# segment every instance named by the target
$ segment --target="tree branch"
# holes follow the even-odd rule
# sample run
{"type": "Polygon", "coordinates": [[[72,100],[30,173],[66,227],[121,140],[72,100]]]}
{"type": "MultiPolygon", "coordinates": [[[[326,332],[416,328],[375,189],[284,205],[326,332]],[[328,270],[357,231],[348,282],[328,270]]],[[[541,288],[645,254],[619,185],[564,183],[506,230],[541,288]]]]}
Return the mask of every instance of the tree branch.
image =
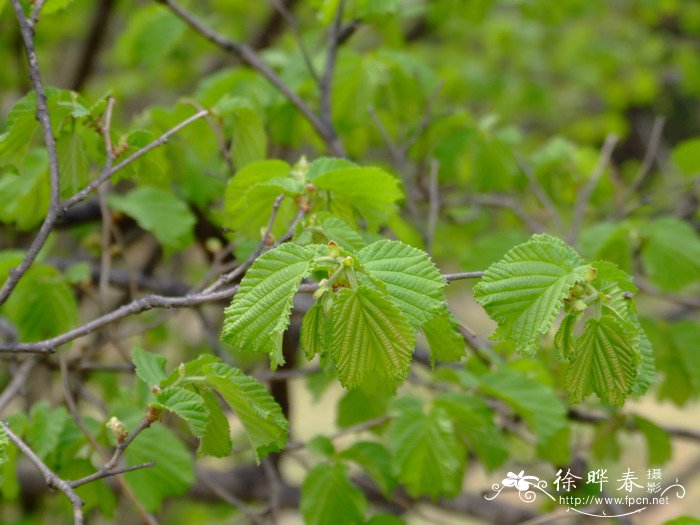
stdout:
{"type": "Polygon", "coordinates": [[[61,491],[69,500],[73,508],[73,513],[74,525],[83,525],[83,507],[84,503],[68,482],[57,476],[36,454],[30,447],[13,432],[5,421],[0,420],[0,424],[3,428],[8,437],[39,471],[44,477],[47,486],[61,491]]]}
{"type": "Polygon", "coordinates": [[[243,62],[253,68],[265,78],[286,98],[299,110],[316,131],[326,144],[332,154],[338,156],[345,156],[345,151],[334,130],[315,113],[306,102],[285,83],[266,63],[262,61],[253,48],[244,43],[236,42],[221,35],[205,25],[191,13],[173,0],[154,0],[166,6],[176,15],[199,34],[223,50],[236,56],[243,62]]]}

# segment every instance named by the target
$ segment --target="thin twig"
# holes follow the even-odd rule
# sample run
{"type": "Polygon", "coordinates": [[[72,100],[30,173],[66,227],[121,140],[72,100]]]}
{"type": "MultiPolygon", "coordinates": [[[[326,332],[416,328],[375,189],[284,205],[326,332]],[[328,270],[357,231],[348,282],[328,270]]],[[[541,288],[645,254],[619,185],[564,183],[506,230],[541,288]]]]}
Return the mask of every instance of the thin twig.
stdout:
{"type": "MultiPolygon", "coordinates": [[[[21,353],[54,353],[56,347],[93,332],[122,318],[156,308],[163,308],[167,309],[191,307],[210,302],[227,300],[234,296],[238,290],[238,286],[231,287],[207,293],[203,292],[177,297],[172,297],[157,295],[150,295],[137,299],[91,321],[55,337],[41,341],[26,343],[6,343],[0,344],[0,352],[21,353]]],[[[447,282],[467,279],[480,278],[484,272],[462,272],[464,273],[448,274],[444,275],[447,282]]],[[[312,293],[318,289],[318,284],[303,284],[298,289],[298,293],[312,293]]]]}
{"type": "Polygon", "coordinates": [[[339,156],[345,156],[345,151],[334,130],[315,114],[308,104],[283,81],[275,71],[262,61],[255,51],[246,44],[233,41],[216,32],[205,25],[191,13],[173,0],[154,0],[166,6],[176,15],[194,30],[202,36],[225,51],[234,55],[254,69],[270,82],[273,86],[299,110],[325,142],[332,154],[339,156]]]}
{"type": "Polygon", "coordinates": [[[439,167],[439,161],[436,159],[432,159],[431,164],[429,184],[429,210],[426,237],[426,252],[432,255],[432,250],[435,232],[438,220],[440,209],[439,183],[438,179],[439,167]]]}
{"type": "MultiPolygon", "coordinates": [[[[38,233],[18,268],[11,270],[7,279],[0,290],[0,306],[4,303],[12,292],[16,285],[35,260],[53,228],[60,214],[60,175],[57,151],[48,109],[47,98],[42,80],[34,42],[34,26],[26,18],[19,0],[11,0],[19,25],[29,68],[29,76],[36,95],[36,117],[41,125],[49,161],[49,172],[50,192],[49,209],[38,233]]],[[[34,12],[37,16],[42,5],[38,5],[34,12]]]]}
{"type": "Polygon", "coordinates": [[[328,30],[328,38],[327,51],[324,71],[319,85],[320,93],[320,103],[319,116],[326,126],[330,126],[332,115],[332,86],[336,63],[339,44],[339,36],[345,4],[345,0],[339,0],[335,17],[328,30]]]}
{"type": "Polygon", "coordinates": [[[271,0],[275,8],[284,19],[292,30],[292,32],[302,55],[302,57],[307,68],[317,85],[320,85],[320,78],[314,66],[307,48],[303,40],[298,22],[294,16],[287,7],[283,1],[279,0],[271,0]]]}
{"type": "Polygon", "coordinates": [[[155,466],[155,462],[149,462],[127,467],[116,469],[109,471],[99,471],[79,479],[69,482],[69,485],[74,488],[97,480],[119,475],[130,472],[147,468],[151,468],[155,466]]]}
{"type": "Polygon", "coordinates": [[[568,240],[569,244],[575,244],[581,228],[590,199],[599,181],[610,162],[613,150],[619,139],[614,135],[608,135],[601,150],[598,163],[589,180],[580,193],[576,203],[570,232],[568,236],[568,240]]]}
{"type": "MultiPolygon", "coordinates": [[[[340,438],[344,436],[363,432],[377,427],[382,425],[390,420],[391,416],[387,414],[345,428],[337,431],[327,436],[332,441],[340,438]]],[[[302,449],[306,447],[308,443],[302,442],[288,442],[287,446],[285,449],[286,452],[290,452],[302,449]]]]}
{"type": "Polygon", "coordinates": [[[0,412],[2,412],[5,408],[19,393],[24,387],[28,377],[33,368],[36,364],[38,358],[31,356],[22,363],[17,370],[14,371],[11,380],[0,395],[0,412]]]}
{"type": "Polygon", "coordinates": [[[69,500],[73,508],[73,515],[74,525],[83,525],[83,507],[84,503],[67,481],[63,480],[48,467],[27,444],[14,433],[5,421],[0,420],[0,424],[8,437],[36,468],[44,476],[47,486],[61,491],[69,500]]]}
{"type": "Polygon", "coordinates": [[[514,154],[515,159],[520,169],[527,179],[531,190],[545,209],[556,227],[563,231],[564,227],[564,222],[559,212],[546,191],[541,185],[537,179],[536,175],[532,171],[523,158],[519,154],[514,154]]]}

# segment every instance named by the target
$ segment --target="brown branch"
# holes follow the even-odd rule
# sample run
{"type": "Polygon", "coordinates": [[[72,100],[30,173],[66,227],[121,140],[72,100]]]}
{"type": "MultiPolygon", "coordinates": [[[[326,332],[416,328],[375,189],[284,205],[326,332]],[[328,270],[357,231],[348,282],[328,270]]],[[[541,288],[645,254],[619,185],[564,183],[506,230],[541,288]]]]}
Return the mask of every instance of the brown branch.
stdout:
{"type": "Polygon", "coordinates": [[[5,421],[0,420],[0,424],[8,437],[14,444],[30,461],[44,477],[47,487],[61,491],[69,500],[73,508],[73,515],[74,525],[83,525],[83,507],[84,503],[68,482],[59,477],[42,461],[30,447],[13,432],[5,421]]]}
{"type": "MultiPolygon", "coordinates": [[[[55,337],[41,341],[26,343],[6,343],[0,344],[0,353],[37,353],[41,354],[54,353],[57,347],[93,332],[122,318],[156,308],[170,309],[197,306],[204,303],[225,300],[232,298],[238,290],[238,285],[233,287],[208,293],[203,292],[177,297],[169,297],[158,295],[150,295],[137,299],[91,321],[55,337]]],[[[443,275],[448,282],[466,279],[480,278],[484,272],[463,272],[443,275]]],[[[318,288],[317,284],[303,284],[298,289],[298,293],[313,293],[318,288]]]]}
{"type": "Polygon", "coordinates": [[[12,379],[11,380],[0,395],[0,412],[2,412],[5,408],[19,393],[23,389],[30,374],[37,361],[37,357],[30,357],[24,361],[12,375],[12,379]]]}
{"type": "Polygon", "coordinates": [[[580,193],[576,203],[570,232],[567,239],[570,244],[575,244],[582,226],[590,199],[599,181],[610,162],[612,154],[618,139],[615,135],[608,135],[601,150],[598,163],[588,182],[583,188],[580,193]]]}
{"type": "Polygon", "coordinates": [[[34,26],[37,20],[43,2],[39,2],[35,7],[31,20],[27,20],[19,0],[11,0],[19,25],[29,68],[29,75],[36,97],[36,117],[41,125],[49,160],[50,199],[48,211],[38,233],[18,268],[11,270],[7,279],[0,290],[0,305],[4,303],[10,295],[21,278],[35,260],[53,228],[60,213],[60,176],[57,152],[48,109],[47,98],[42,80],[34,42],[34,26]]]}
{"type": "Polygon", "coordinates": [[[326,144],[332,154],[338,156],[345,156],[345,151],[334,130],[323,121],[298,94],[291,90],[272,68],[262,61],[253,48],[244,43],[236,42],[225,37],[206,26],[191,13],[173,0],[154,0],[166,6],[176,15],[195,31],[208,40],[223,50],[236,56],[243,62],[253,68],[265,78],[286,98],[299,110],[316,131],[326,144]]]}
{"type": "Polygon", "coordinates": [[[320,117],[326,126],[330,126],[332,117],[332,86],[336,63],[339,44],[339,36],[345,4],[345,0],[339,0],[335,17],[328,30],[328,39],[327,52],[324,72],[319,84],[320,96],[320,107],[319,111],[320,117]]]}
{"type": "Polygon", "coordinates": [[[138,470],[155,466],[155,462],[151,461],[146,463],[110,470],[112,471],[99,471],[92,474],[76,480],[68,482],[69,486],[75,488],[80,486],[97,480],[119,475],[138,470]]]}

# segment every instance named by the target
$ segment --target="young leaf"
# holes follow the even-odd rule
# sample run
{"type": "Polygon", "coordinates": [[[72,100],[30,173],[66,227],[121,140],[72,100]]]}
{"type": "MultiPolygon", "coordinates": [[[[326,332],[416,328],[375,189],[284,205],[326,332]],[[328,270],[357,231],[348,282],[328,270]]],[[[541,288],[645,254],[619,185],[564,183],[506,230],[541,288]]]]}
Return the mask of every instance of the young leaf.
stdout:
{"type": "Polygon", "coordinates": [[[529,241],[514,248],[505,255],[503,259],[490,266],[474,290],[475,298],[499,325],[494,338],[512,341],[520,353],[531,354],[535,352],[539,334],[547,333],[563,305],[564,300],[573,286],[584,279],[584,275],[589,268],[572,248],[556,238],[543,234],[533,236],[529,241]]]}
{"type": "Polygon", "coordinates": [[[356,525],[364,523],[364,516],[367,506],[367,502],[363,493],[349,482],[345,468],[342,463],[321,463],[313,468],[307,475],[303,483],[300,508],[304,521],[307,525],[356,525]]]}
{"type": "Polygon", "coordinates": [[[222,410],[219,402],[215,394],[210,390],[206,389],[202,389],[200,394],[204,401],[208,411],[209,415],[204,434],[201,438],[198,453],[200,455],[210,455],[216,457],[225,457],[231,454],[232,448],[232,444],[230,434],[229,422],[222,410]]]}
{"type": "Polygon", "coordinates": [[[86,149],[85,143],[77,132],[72,131],[70,132],[65,132],[57,139],[56,146],[59,161],[61,196],[68,197],[80,190],[89,180],[90,173],[89,172],[90,165],[86,149]]]}
{"type": "Polygon", "coordinates": [[[398,179],[377,168],[367,168],[353,167],[333,170],[322,174],[313,179],[313,184],[320,190],[329,190],[332,194],[332,198],[328,200],[329,211],[337,210],[343,212],[349,207],[355,209],[368,225],[373,228],[388,220],[397,211],[397,203],[403,196],[398,179]]]}
{"type": "Polygon", "coordinates": [[[480,390],[489,395],[503,400],[511,406],[513,410],[523,418],[536,435],[539,443],[545,442],[563,427],[567,423],[565,407],[552,388],[521,372],[504,368],[500,368],[481,377],[480,384],[480,390]]]}
{"type": "Polygon", "coordinates": [[[160,385],[161,381],[166,378],[165,367],[167,360],[164,356],[149,352],[137,347],[132,349],[132,360],[135,366],[135,373],[145,384],[151,387],[160,385]]]}
{"type": "Polygon", "coordinates": [[[312,253],[308,248],[289,243],[285,243],[274,249],[267,251],[256,260],[246,274],[230,306],[226,308],[222,340],[244,350],[269,353],[273,369],[284,362],[281,347],[283,333],[288,325],[291,312],[293,298],[302,279],[309,274],[312,253]]]}
{"type": "Polygon", "coordinates": [[[317,354],[325,355],[325,353],[328,349],[330,340],[328,327],[332,329],[332,324],[330,318],[326,317],[322,305],[317,302],[304,314],[300,334],[300,343],[301,347],[304,351],[306,357],[309,361],[317,354]]]}
{"type": "Polygon", "coordinates": [[[637,376],[637,367],[640,357],[638,349],[640,340],[639,329],[633,324],[612,314],[602,315],[599,319],[593,318],[588,319],[583,335],[577,340],[575,356],[567,374],[567,381],[570,403],[580,403],[594,391],[604,403],[619,406],[623,404],[632,387],[637,376]]]}
{"type": "Polygon", "coordinates": [[[670,460],[672,456],[672,444],[668,433],[663,429],[648,419],[635,414],[632,419],[635,426],[644,436],[647,443],[647,461],[649,466],[658,466],[663,464],[670,460]]]}
{"type": "Polygon", "coordinates": [[[255,379],[246,375],[240,370],[221,363],[204,366],[205,384],[218,391],[240,420],[245,430],[258,462],[269,453],[281,450],[286,445],[288,430],[288,423],[284,416],[280,407],[266,389],[255,379]]]}
{"type": "Polygon", "coordinates": [[[51,408],[46,401],[40,401],[33,406],[30,413],[30,422],[27,432],[27,441],[39,458],[45,459],[49,454],[55,450],[59,442],[61,434],[69,418],[68,414],[64,407],[51,408]]]}
{"type": "Polygon", "coordinates": [[[387,442],[392,454],[393,470],[410,495],[414,497],[425,495],[435,498],[442,496],[452,496],[458,493],[461,488],[466,455],[464,447],[456,438],[453,425],[443,410],[435,407],[427,414],[423,412],[419,403],[403,403],[398,415],[390,424],[387,435],[387,442]]]}
{"type": "Polygon", "coordinates": [[[159,188],[142,186],[135,189],[124,195],[113,194],[109,196],[109,203],[112,208],[122,212],[134,218],[141,228],[152,233],[165,248],[174,251],[185,249],[193,240],[193,228],[196,221],[195,217],[185,202],[181,200],[172,193],[159,188]]]}
{"type": "Polygon", "coordinates": [[[361,249],[366,244],[362,237],[345,221],[335,216],[329,216],[321,221],[320,226],[321,230],[328,240],[335,242],[341,247],[351,252],[361,249]]]}
{"type": "Polygon", "coordinates": [[[446,306],[441,306],[434,317],[424,324],[422,328],[428,342],[431,353],[431,363],[434,367],[435,361],[449,362],[458,361],[465,355],[465,343],[464,338],[456,328],[453,316],[446,306]]]}
{"type": "Polygon", "coordinates": [[[152,407],[172,412],[184,420],[188,425],[193,434],[198,437],[202,437],[206,431],[209,415],[209,411],[204,401],[201,396],[189,390],[178,387],[169,387],[158,393],[156,402],[152,403],[152,407]]]}
{"type": "Polygon", "coordinates": [[[418,328],[433,317],[437,309],[444,305],[445,299],[443,291],[445,280],[425,252],[397,241],[387,240],[380,240],[360,250],[358,256],[361,263],[371,276],[385,283],[390,298],[404,314],[414,328],[418,328]]]}
{"type": "Polygon", "coordinates": [[[333,323],[333,333],[331,355],[336,365],[340,382],[347,390],[358,387],[368,390],[375,390],[394,387],[401,383],[408,375],[411,363],[411,357],[415,342],[415,334],[409,323],[397,307],[378,292],[361,285],[357,290],[343,289],[337,293],[332,313],[333,323]]]}

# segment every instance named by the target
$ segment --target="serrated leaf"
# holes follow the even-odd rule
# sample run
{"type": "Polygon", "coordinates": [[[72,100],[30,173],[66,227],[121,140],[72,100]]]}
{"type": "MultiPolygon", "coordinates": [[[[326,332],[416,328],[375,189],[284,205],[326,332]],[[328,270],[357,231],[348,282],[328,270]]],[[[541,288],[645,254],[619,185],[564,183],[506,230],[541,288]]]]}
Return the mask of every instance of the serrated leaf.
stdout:
{"type": "Polygon", "coordinates": [[[370,227],[374,228],[387,221],[397,210],[397,202],[404,197],[398,179],[378,168],[367,168],[353,167],[333,170],[319,175],[313,179],[313,184],[320,190],[327,190],[331,191],[331,198],[327,201],[330,212],[339,211],[341,216],[348,219],[354,219],[347,216],[347,210],[351,208],[357,211],[370,227]]]}
{"type": "Polygon", "coordinates": [[[679,219],[666,217],[654,221],[646,225],[641,232],[644,238],[641,251],[641,258],[645,272],[653,282],[663,290],[672,291],[678,290],[689,284],[700,280],[700,236],[691,225],[679,219]]]}
{"type": "Polygon", "coordinates": [[[508,458],[507,445],[503,435],[496,426],[493,419],[493,412],[484,401],[472,395],[453,392],[449,392],[440,395],[435,401],[435,405],[443,409],[448,415],[452,421],[455,429],[466,442],[469,448],[473,450],[487,469],[492,470],[502,464],[508,458]]]}
{"type": "Polygon", "coordinates": [[[453,425],[443,410],[436,407],[426,414],[420,407],[420,403],[407,403],[402,405],[398,414],[391,422],[387,434],[387,443],[392,454],[393,470],[409,494],[414,497],[425,495],[433,498],[454,496],[461,488],[466,455],[464,447],[456,438],[453,425]]]}
{"type": "Polygon", "coordinates": [[[406,316],[414,328],[418,328],[432,318],[445,301],[444,292],[445,280],[425,252],[397,241],[387,240],[380,240],[359,251],[358,257],[365,269],[375,278],[385,283],[390,298],[406,316]]]}
{"type": "Polygon", "coordinates": [[[156,402],[152,403],[151,406],[174,413],[187,423],[194,436],[201,437],[204,435],[206,429],[209,416],[209,411],[204,401],[200,395],[184,388],[176,387],[169,387],[158,393],[156,397],[156,402]]]}
{"type": "Polygon", "coordinates": [[[239,370],[222,363],[206,365],[203,370],[206,384],[215,389],[232,409],[243,425],[258,462],[269,453],[281,450],[286,444],[288,432],[288,423],[284,416],[280,407],[271,395],[258,381],[239,370]]]}
{"type": "Polygon", "coordinates": [[[210,354],[201,354],[195,359],[182,364],[177,368],[174,369],[160,384],[161,388],[165,388],[171,386],[181,378],[181,367],[184,368],[184,376],[192,376],[203,375],[205,367],[209,365],[222,362],[220,358],[210,354]]]}
{"type": "Polygon", "coordinates": [[[162,189],[153,187],[141,186],[124,195],[113,194],[109,195],[109,205],[114,209],[122,212],[134,218],[141,228],[153,234],[166,250],[176,251],[181,250],[190,245],[193,240],[193,228],[196,222],[195,217],[186,203],[170,192],[162,189]]]}
{"type": "Polygon", "coordinates": [[[457,329],[451,313],[446,306],[441,306],[432,319],[425,323],[422,328],[428,342],[431,354],[431,363],[434,367],[435,361],[448,362],[453,362],[458,361],[465,356],[465,343],[464,338],[457,329]]]}
{"type": "Polygon", "coordinates": [[[377,442],[361,441],[354,444],[339,454],[339,458],[350,460],[356,463],[364,469],[374,481],[385,496],[389,497],[396,485],[396,480],[392,473],[392,466],[389,452],[384,446],[377,442]]]}
{"type": "Polygon", "coordinates": [[[340,463],[321,463],[310,470],[304,481],[301,492],[300,510],[306,525],[359,525],[364,523],[364,516],[367,506],[367,502],[363,493],[349,482],[345,467],[340,463]]]}
{"type": "Polygon", "coordinates": [[[266,156],[267,152],[267,137],[260,112],[251,107],[240,107],[234,113],[233,137],[232,146],[232,159],[236,167],[240,168],[252,162],[263,160],[266,156]]]}
{"type": "MultiPolygon", "coordinates": [[[[0,425],[0,472],[2,472],[2,468],[9,459],[8,452],[10,442],[4,427],[3,425],[0,425]]],[[[2,482],[2,477],[0,474],[0,482],[2,482]]]]}
{"type": "Polygon", "coordinates": [[[604,403],[617,406],[623,405],[625,398],[630,392],[637,376],[637,366],[640,360],[639,349],[640,336],[638,327],[612,314],[604,314],[599,319],[591,318],[586,322],[584,332],[576,344],[576,353],[568,371],[566,380],[570,403],[580,403],[594,391],[604,403]]]}
{"type": "Polygon", "coordinates": [[[47,0],[44,5],[41,12],[42,15],[46,15],[58,12],[64,9],[70,5],[74,0],[47,0]]]}
{"type": "Polygon", "coordinates": [[[343,289],[337,293],[332,313],[333,325],[333,333],[331,355],[336,365],[340,382],[346,389],[359,388],[370,390],[394,387],[404,381],[409,372],[415,340],[414,331],[406,319],[396,306],[378,292],[361,285],[357,290],[343,289]]]}
{"type": "Polygon", "coordinates": [[[489,372],[480,378],[480,390],[489,395],[503,400],[518,414],[522,417],[537,437],[539,443],[545,442],[566,424],[566,407],[560,400],[552,388],[529,376],[524,373],[505,368],[501,368],[495,371],[489,372]]]}
{"type": "Polygon", "coordinates": [[[61,197],[69,197],[84,187],[89,180],[90,172],[90,165],[85,144],[83,140],[78,133],[73,131],[62,133],[56,141],[56,148],[59,161],[61,197]]]}
{"type": "Polygon", "coordinates": [[[574,311],[570,311],[563,319],[557,332],[554,339],[554,344],[561,357],[568,358],[574,355],[575,349],[575,340],[574,329],[583,312],[574,311]]]}
{"type": "Polygon", "coordinates": [[[341,247],[349,251],[355,251],[361,249],[366,244],[363,238],[345,221],[335,216],[329,216],[321,221],[320,226],[323,233],[329,241],[333,241],[341,247]]]}
{"type": "Polygon", "coordinates": [[[564,299],[575,284],[583,280],[585,272],[589,268],[575,251],[563,242],[548,235],[533,235],[529,241],[510,250],[503,259],[490,266],[474,290],[475,298],[499,325],[493,338],[512,341],[520,353],[533,354],[536,350],[539,335],[547,332],[562,308],[564,299]]]}
{"type": "Polygon", "coordinates": [[[285,362],[281,351],[283,333],[288,325],[294,296],[303,278],[309,274],[312,255],[308,248],[286,243],[266,252],[257,259],[246,273],[230,306],[226,308],[221,340],[248,351],[269,353],[273,368],[285,362]]]}
{"type": "Polygon", "coordinates": [[[48,159],[45,150],[34,149],[22,156],[21,163],[17,166],[18,174],[0,168],[0,221],[7,223],[15,223],[20,230],[30,230],[40,223],[46,215],[49,205],[49,192],[48,159]]]}
{"type": "Polygon", "coordinates": [[[300,345],[304,352],[307,359],[310,360],[317,354],[324,355],[330,347],[329,345],[332,326],[331,320],[325,316],[322,306],[317,302],[305,313],[302,322],[300,336],[300,345]]]}
{"type": "Polygon", "coordinates": [[[230,433],[229,422],[222,410],[216,395],[211,391],[206,388],[199,392],[206,405],[209,415],[204,434],[200,440],[200,445],[198,451],[198,455],[210,455],[216,457],[225,457],[231,454],[232,448],[232,444],[230,433]]]}
{"type": "Polygon", "coordinates": [[[135,366],[135,373],[147,386],[157,386],[166,378],[165,367],[167,360],[164,356],[149,352],[137,347],[132,349],[132,360],[135,366]]]}

